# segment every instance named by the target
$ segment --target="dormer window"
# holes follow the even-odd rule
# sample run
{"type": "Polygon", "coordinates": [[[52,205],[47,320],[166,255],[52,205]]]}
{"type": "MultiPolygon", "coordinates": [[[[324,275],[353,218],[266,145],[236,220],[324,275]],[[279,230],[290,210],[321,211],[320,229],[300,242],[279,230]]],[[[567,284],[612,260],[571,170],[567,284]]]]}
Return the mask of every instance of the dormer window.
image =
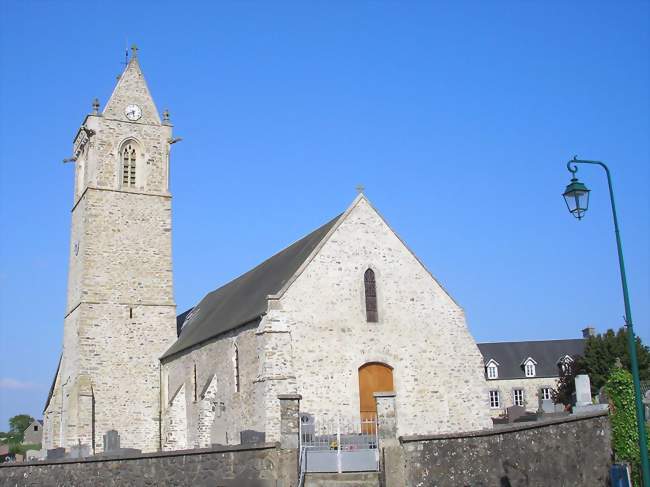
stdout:
{"type": "Polygon", "coordinates": [[[525,376],[529,378],[537,376],[536,375],[536,366],[537,364],[535,360],[530,357],[528,357],[522,364],[524,368],[525,376]]]}
{"type": "Polygon", "coordinates": [[[570,370],[571,365],[574,360],[573,360],[571,356],[567,355],[564,355],[566,356],[560,358],[557,362],[557,364],[560,370],[562,376],[563,375],[567,374],[570,370]]]}
{"type": "Polygon", "coordinates": [[[490,379],[497,379],[498,377],[498,367],[499,365],[495,360],[491,359],[486,365],[486,370],[487,378],[490,379]]]}

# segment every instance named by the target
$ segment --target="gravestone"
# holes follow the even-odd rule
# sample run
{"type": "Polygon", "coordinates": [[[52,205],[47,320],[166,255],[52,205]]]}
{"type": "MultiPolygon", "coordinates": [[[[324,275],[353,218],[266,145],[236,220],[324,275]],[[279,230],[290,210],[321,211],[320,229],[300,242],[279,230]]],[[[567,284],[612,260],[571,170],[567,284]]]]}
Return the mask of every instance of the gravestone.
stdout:
{"type": "Polygon", "coordinates": [[[608,410],[608,404],[593,404],[592,401],[589,376],[585,374],[576,375],[575,381],[576,393],[576,401],[572,411],[573,414],[581,414],[608,410]]]}
{"type": "Polygon", "coordinates": [[[259,444],[263,444],[265,441],[265,432],[263,432],[252,430],[244,430],[240,432],[240,442],[242,445],[259,444]]]}
{"type": "Polygon", "coordinates": [[[507,408],[506,407],[506,411],[507,419],[508,423],[512,423],[525,414],[525,408],[521,406],[512,406],[507,408]]]}
{"type": "Polygon", "coordinates": [[[109,430],[103,437],[103,449],[105,453],[108,453],[116,451],[120,449],[120,438],[118,432],[115,430],[109,430]]]}
{"type": "Polygon", "coordinates": [[[600,388],[598,396],[598,400],[599,404],[608,404],[609,402],[609,398],[605,390],[605,386],[604,386],[600,388]]]}
{"type": "Polygon", "coordinates": [[[120,436],[116,430],[109,430],[103,437],[104,452],[103,453],[104,455],[117,456],[133,455],[141,453],[141,449],[127,448],[120,448],[120,436]]]}
{"type": "Polygon", "coordinates": [[[72,446],[66,457],[72,459],[78,459],[88,457],[90,456],[90,445],[83,444],[79,441],[77,445],[72,446]]]}
{"type": "Polygon", "coordinates": [[[40,450],[27,450],[26,453],[26,457],[28,461],[34,461],[43,460],[46,458],[47,454],[47,450],[46,449],[42,449],[40,450]]]}
{"type": "Polygon", "coordinates": [[[590,385],[590,380],[588,374],[580,374],[575,377],[576,402],[576,406],[584,406],[592,404],[591,390],[590,385]]]}
{"type": "Polygon", "coordinates": [[[57,448],[49,449],[47,451],[47,457],[46,455],[47,460],[52,460],[63,459],[65,456],[65,448],[61,447],[57,448]]]}
{"type": "Polygon", "coordinates": [[[539,410],[544,414],[552,414],[556,412],[555,404],[554,404],[553,400],[549,399],[541,399],[540,401],[540,405],[539,410]]]}

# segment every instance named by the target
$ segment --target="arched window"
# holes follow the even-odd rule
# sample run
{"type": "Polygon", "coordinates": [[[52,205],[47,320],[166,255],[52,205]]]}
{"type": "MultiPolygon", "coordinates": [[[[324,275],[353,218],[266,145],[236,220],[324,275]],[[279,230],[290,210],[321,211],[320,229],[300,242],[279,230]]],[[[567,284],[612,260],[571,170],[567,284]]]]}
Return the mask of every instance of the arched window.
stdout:
{"type": "Polygon", "coordinates": [[[367,322],[378,322],[378,316],[377,297],[375,275],[372,269],[367,269],[364,275],[365,295],[366,316],[367,322]]]}
{"type": "Polygon", "coordinates": [[[136,169],[137,151],[136,145],[132,142],[128,142],[123,148],[121,153],[122,167],[122,183],[124,187],[135,187],[136,181],[136,169]]]}

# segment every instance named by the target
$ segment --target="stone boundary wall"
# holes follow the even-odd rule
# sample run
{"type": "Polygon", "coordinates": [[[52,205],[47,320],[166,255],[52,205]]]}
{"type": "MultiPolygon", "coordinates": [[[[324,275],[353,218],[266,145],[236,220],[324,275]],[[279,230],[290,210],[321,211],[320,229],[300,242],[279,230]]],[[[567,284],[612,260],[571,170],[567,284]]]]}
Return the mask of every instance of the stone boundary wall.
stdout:
{"type": "Polygon", "coordinates": [[[64,460],[6,464],[0,465],[0,485],[21,487],[48,486],[156,486],[265,487],[291,487],[297,484],[297,449],[281,449],[279,444],[263,444],[142,454],[120,457],[91,457],[80,460],[64,460]]]}
{"type": "Polygon", "coordinates": [[[402,465],[403,486],[445,487],[449,486],[484,487],[492,486],[513,487],[553,486],[557,487],[608,486],[609,470],[612,461],[610,424],[606,411],[529,423],[515,424],[488,430],[458,434],[400,437],[401,451],[388,457],[386,467],[393,475],[400,470],[398,463],[402,465]]]}

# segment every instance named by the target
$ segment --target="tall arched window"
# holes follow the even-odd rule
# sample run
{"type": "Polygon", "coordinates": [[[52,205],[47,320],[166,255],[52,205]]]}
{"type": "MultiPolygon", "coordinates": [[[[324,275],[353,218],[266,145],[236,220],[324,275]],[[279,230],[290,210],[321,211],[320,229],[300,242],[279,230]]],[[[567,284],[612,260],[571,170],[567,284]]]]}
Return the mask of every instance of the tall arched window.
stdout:
{"type": "Polygon", "coordinates": [[[122,183],[124,187],[135,187],[136,181],[136,169],[137,149],[134,143],[130,142],[123,147],[121,155],[122,161],[123,176],[122,183]]]}
{"type": "Polygon", "coordinates": [[[378,316],[377,297],[375,275],[373,269],[367,269],[364,275],[365,295],[366,316],[367,322],[378,322],[378,316]]]}

